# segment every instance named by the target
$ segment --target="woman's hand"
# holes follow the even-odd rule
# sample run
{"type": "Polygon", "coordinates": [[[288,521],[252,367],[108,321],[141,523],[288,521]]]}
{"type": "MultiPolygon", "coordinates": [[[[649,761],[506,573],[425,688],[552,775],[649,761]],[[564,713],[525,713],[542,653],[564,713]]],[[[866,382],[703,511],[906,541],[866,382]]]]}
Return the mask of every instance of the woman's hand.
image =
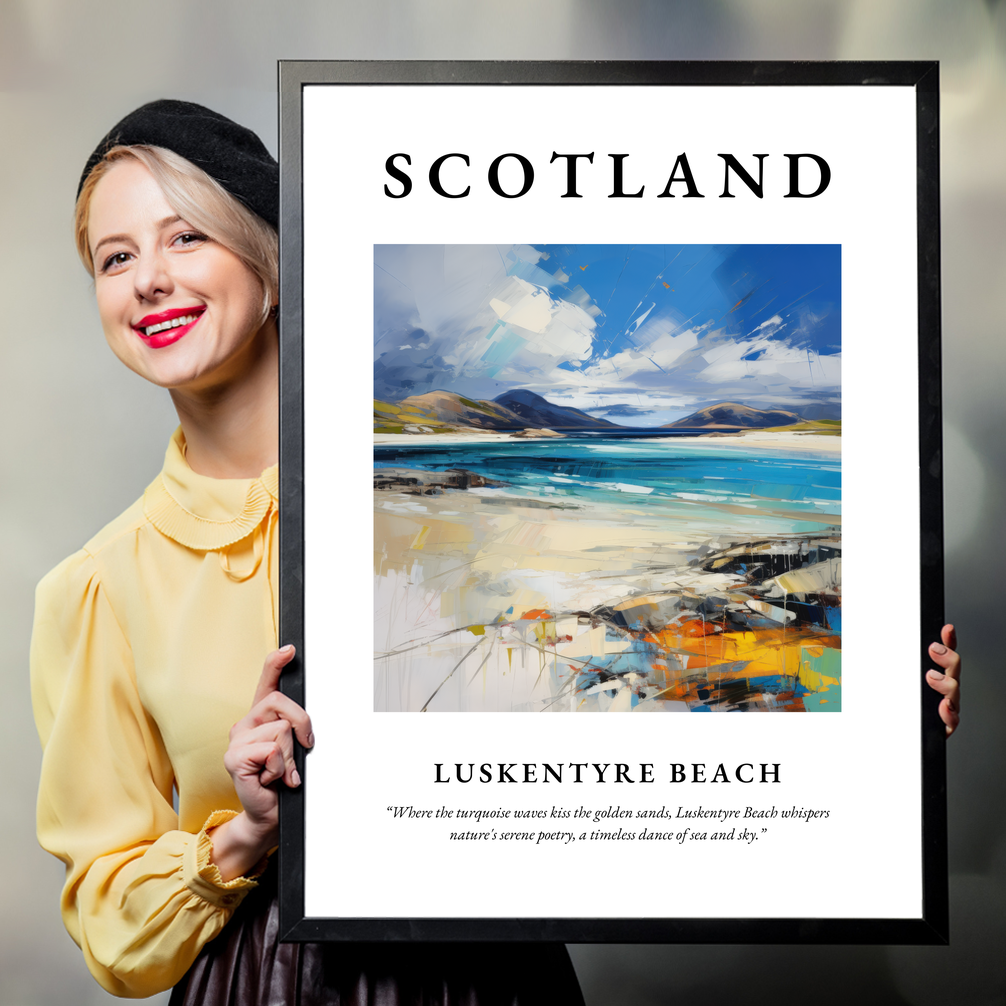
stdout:
{"type": "Polygon", "coordinates": [[[242,813],[209,833],[213,848],[211,857],[225,881],[244,874],[254,867],[278,841],[278,792],[273,784],[282,779],[288,787],[297,788],[301,781],[294,762],[293,735],[306,747],[313,747],[314,740],[310,718],[303,708],[278,690],[278,682],[283,669],[296,654],[293,645],[269,653],[249,713],[232,727],[224,764],[230,774],[243,809],[242,813]]]}
{"type": "Polygon", "coordinates": [[[953,625],[948,624],[944,626],[941,632],[941,643],[932,643],[929,648],[929,655],[943,670],[930,669],[926,676],[929,686],[944,696],[939,706],[939,714],[945,725],[948,738],[954,732],[959,723],[961,658],[956,651],[957,645],[956,633],[953,625]]]}

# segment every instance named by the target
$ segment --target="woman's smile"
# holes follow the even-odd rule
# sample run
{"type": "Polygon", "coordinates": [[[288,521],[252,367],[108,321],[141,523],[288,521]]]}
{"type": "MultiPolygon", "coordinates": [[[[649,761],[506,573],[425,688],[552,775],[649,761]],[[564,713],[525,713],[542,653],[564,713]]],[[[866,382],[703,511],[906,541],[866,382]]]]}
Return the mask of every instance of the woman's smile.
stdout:
{"type": "Polygon", "coordinates": [[[191,307],[171,309],[155,314],[147,315],[133,325],[134,331],[152,348],[161,348],[178,341],[190,331],[206,309],[204,305],[191,307]]]}

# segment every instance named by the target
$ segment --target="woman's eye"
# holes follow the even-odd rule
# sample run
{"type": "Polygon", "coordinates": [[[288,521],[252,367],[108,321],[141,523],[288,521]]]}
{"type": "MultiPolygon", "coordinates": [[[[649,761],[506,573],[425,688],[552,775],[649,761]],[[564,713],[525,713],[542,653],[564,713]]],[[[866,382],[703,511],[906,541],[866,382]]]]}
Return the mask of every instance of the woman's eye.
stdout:
{"type": "Polygon", "coordinates": [[[119,252],[111,255],[105,259],[102,268],[102,272],[106,272],[113,271],[128,262],[130,258],[129,252],[119,252]]]}
{"type": "Polygon", "coordinates": [[[191,231],[185,232],[177,236],[174,240],[175,245],[183,247],[188,247],[205,242],[207,240],[206,236],[198,232],[191,231]]]}

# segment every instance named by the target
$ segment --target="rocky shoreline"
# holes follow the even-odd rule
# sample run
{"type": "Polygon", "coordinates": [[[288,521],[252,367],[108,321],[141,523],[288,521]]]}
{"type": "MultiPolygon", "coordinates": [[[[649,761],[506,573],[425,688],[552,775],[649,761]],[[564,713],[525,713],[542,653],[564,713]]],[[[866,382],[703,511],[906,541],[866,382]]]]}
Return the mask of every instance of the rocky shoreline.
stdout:
{"type": "Polygon", "coordinates": [[[507,483],[489,479],[475,472],[460,468],[434,471],[430,470],[391,467],[374,470],[373,485],[374,490],[391,490],[416,495],[435,495],[448,489],[465,490],[472,488],[495,487],[504,487],[507,483]]]}

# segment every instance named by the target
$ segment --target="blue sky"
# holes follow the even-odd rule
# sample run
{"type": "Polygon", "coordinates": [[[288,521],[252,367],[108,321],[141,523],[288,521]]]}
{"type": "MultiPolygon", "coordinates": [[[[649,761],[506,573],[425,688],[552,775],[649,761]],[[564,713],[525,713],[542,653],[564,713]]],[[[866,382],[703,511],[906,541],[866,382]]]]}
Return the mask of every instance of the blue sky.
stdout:
{"type": "Polygon", "coordinates": [[[528,388],[559,404],[570,405],[631,425],[659,425],[718,401],[736,401],[756,407],[804,408],[840,402],[841,322],[841,249],[835,245],[586,245],[430,246],[375,246],[375,397],[391,401],[441,388],[474,398],[491,398],[516,387],[528,388]]]}

